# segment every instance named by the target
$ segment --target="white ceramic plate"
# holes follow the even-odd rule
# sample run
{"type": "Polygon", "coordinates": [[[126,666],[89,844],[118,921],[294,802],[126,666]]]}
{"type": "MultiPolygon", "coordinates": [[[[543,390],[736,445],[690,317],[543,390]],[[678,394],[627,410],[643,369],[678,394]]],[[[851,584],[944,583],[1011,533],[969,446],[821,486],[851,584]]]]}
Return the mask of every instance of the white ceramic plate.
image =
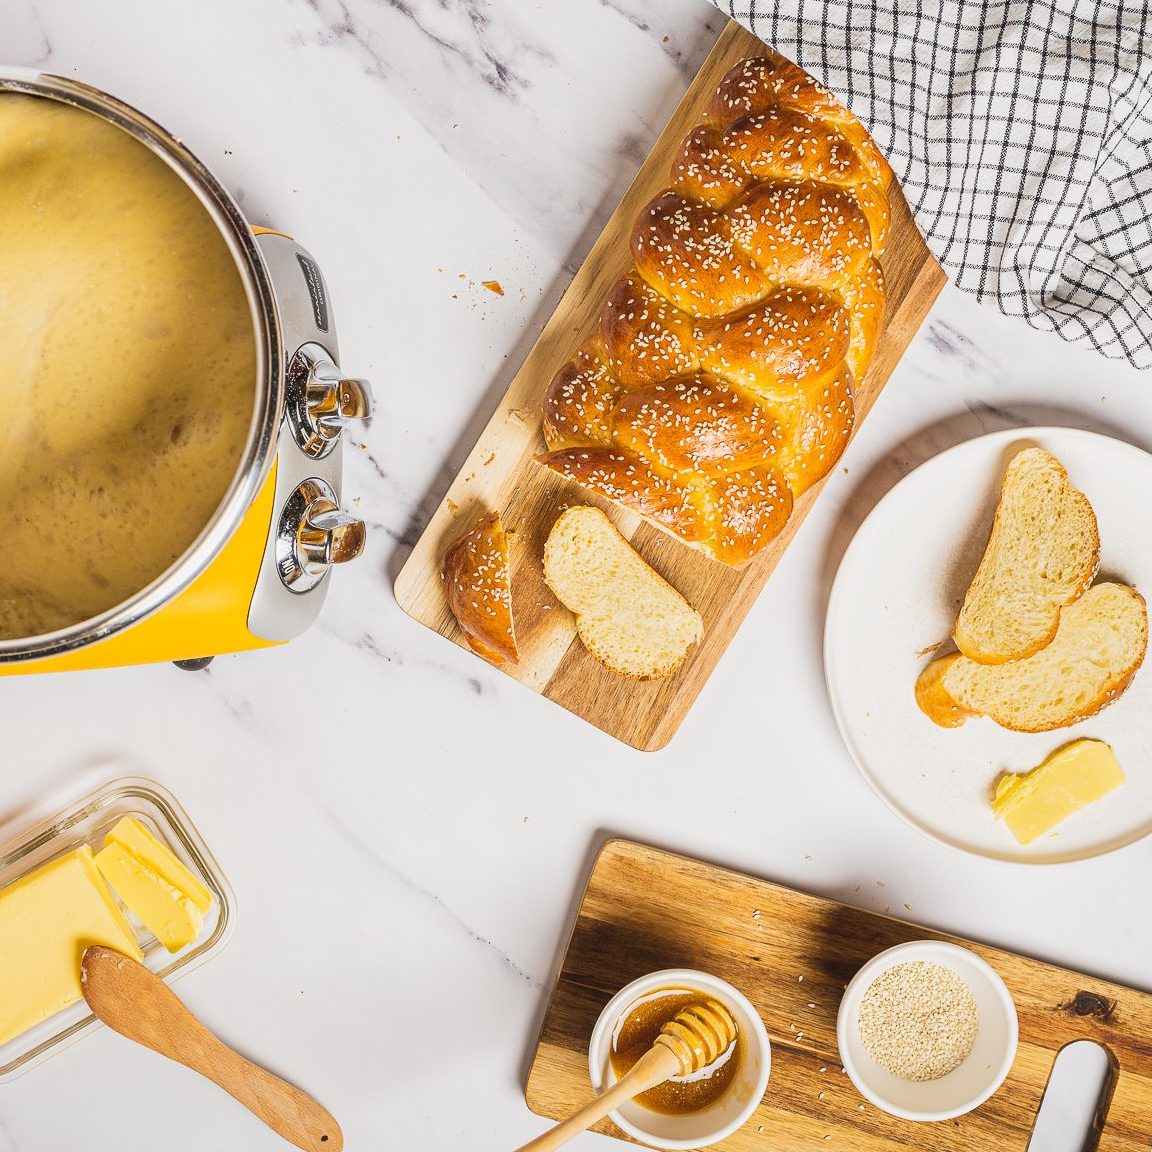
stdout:
{"type": "Polygon", "coordinates": [[[982,856],[1031,863],[1058,863],[1086,858],[1125,846],[1152,832],[1152,659],[1137,674],[1128,692],[1098,715],[1073,726],[1045,734],[1014,734],[981,717],[953,730],[938,727],[918,710],[913,685],[933,646],[948,641],[955,618],[986,543],[1005,466],[1018,449],[1036,443],[1060,457],[1073,483],[1089,496],[1098,517],[1102,547],[1100,578],[1132,584],[1148,596],[1152,587],[1152,528],[1146,508],[1152,489],[1152,455],[1124,442],[1073,428],[1038,428],[999,432],[963,443],[926,462],[894,487],[865,520],[843,558],[830,596],[825,633],[825,670],[832,707],[849,752],[876,793],[905,821],[943,843],[982,856]],[[1025,848],[991,814],[989,790],[1001,772],[1030,770],[1056,748],[1079,737],[1095,737],[1111,743],[1128,778],[1126,784],[1025,848]]]}

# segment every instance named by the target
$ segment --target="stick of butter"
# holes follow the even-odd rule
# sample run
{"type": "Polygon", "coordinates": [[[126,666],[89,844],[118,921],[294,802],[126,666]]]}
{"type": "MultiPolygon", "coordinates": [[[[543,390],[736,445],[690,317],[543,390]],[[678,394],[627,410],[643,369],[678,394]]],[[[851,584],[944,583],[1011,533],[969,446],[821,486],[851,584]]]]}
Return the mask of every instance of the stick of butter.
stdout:
{"type": "Polygon", "coordinates": [[[1057,826],[1070,816],[1122,785],[1126,779],[1111,747],[1102,741],[1081,738],[1066,745],[1054,752],[1035,769],[1023,774],[1005,773],[995,783],[992,801],[993,814],[1004,821],[1020,844],[1026,845],[1057,826]]]}
{"type": "Polygon", "coordinates": [[[81,999],[80,963],[84,950],[93,943],[110,947],[139,960],[143,957],[130,927],[95,865],[91,849],[86,845],[52,861],[0,890],[0,1045],[81,999]]]}
{"type": "Polygon", "coordinates": [[[197,938],[212,901],[212,893],[173,853],[133,817],[125,817],[107,834],[103,849],[95,856],[95,863],[116,893],[132,912],[170,952],[178,951],[197,938]]]}
{"type": "Polygon", "coordinates": [[[211,892],[190,869],[136,819],[132,817],[123,817],[105,837],[105,847],[111,842],[120,844],[124,849],[138,858],[146,867],[160,875],[168,884],[184,893],[204,915],[212,907],[213,897],[211,892]]]}
{"type": "Polygon", "coordinates": [[[168,883],[157,873],[150,869],[119,843],[109,842],[94,858],[101,872],[116,893],[132,912],[170,952],[178,951],[197,937],[203,924],[203,914],[187,895],[168,883]]]}

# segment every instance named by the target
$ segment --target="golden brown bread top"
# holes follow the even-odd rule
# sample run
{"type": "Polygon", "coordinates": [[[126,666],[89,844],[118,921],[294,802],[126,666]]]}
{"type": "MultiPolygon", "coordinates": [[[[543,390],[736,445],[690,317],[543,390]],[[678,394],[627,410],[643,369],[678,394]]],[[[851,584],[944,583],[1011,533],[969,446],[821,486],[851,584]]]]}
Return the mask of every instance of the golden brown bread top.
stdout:
{"type": "Polygon", "coordinates": [[[480,520],[451,544],[442,559],[441,576],[446,600],[473,650],[493,664],[516,664],[519,658],[512,613],[510,568],[506,534],[498,513],[493,512],[480,520]]]}
{"type": "Polygon", "coordinates": [[[875,180],[887,187],[892,179],[891,169],[862,125],[832,93],[801,68],[770,49],[765,56],[747,59],[736,64],[722,80],[708,107],[707,120],[711,123],[730,123],[741,117],[768,111],[779,105],[796,108],[834,124],[857,150],[875,180]]]}
{"type": "Polygon", "coordinates": [[[735,244],[733,224],[726,214],[670,190],[657,198],[644,209],[632,232],[631,248],[636,267],[645,280],[674,306],[696,317],[722,315],[758,300],[770,286],[767,277],[750,259],[742,246],[735,244]]]}
{"type": "Polygon", "coordinates": [[[545,457],[548,466],[560,474],[609,499],[628,507],[689,543],[702,543],[711,537],[713,513],[706,484],[696,479],[673,480],[655,472],[639,457],[606,447],[564,448],[545,457]]]}
{"type": "Polygon", "coordinates": [[[849,353],[851,338],[850,318],[846,310],[824,292],[807,288],[784,288],[743,312],[703,323],[699,329],[701,363],[706,369],[739,384],[765,398],[781,401],[796,393],[798,385],[829,377],[849,353]]]}
{"type": "Polygon", "coordinates": [[[627,507],[728,564],[742,564],[762,549],[785,524],[795,498],[829,472],[844,449],[854,424],[853,390],[871,360],[883,317],[884,285],[878,261],[890,226],[887,191],[892,172],[863,127],[837,99],[793,63],[767,50],[765,55],[738,63],[722,80],[701,122],[687,135],[670,169],[671,185],[641,211],[630,236],[634,268],[613,287],[601,311],[599,329],[554,377],[545,404],[546,466],[627,507]]]}
{"type": "Polygon", "coordinates": [[[566,444],[611,444],[610,416],[613,409],[626,390],[625,386],[617,381],[609,368],[602,340],[597,336],[589,339],[571,360],[566,363],[554,377],[545,400],[544,423],[545,437],[550,446],[557,447],[566,444]]]}
{"type": "Polygon", "coordinates": [[[779,423],[766,408],[706,375],[673,379],[626,393],[613,411],[611,425],[616,444],[660,466],[663,471],[678,473],[692,471],[712,477],[760,463],[766,455],[776,455],[783,444],[779,423]]]}
{"type": "Polygon", "coordinates": [[[637,275],[629,275],[617,282],[602,310],[600,333],[610,375],[620,385],[629,388],[665,380],[670,377],[695,371],[698,366],[692,318],[672,305],[637,275]]]}

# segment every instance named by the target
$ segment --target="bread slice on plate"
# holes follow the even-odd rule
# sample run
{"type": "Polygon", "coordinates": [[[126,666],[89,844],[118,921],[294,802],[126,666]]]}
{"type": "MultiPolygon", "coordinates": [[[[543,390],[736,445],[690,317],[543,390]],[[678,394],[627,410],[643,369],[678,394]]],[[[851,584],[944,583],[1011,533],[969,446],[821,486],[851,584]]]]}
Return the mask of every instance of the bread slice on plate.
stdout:
{"type": "Polygon", "coordinates": [[[915,693],[922,709],[940,725],[954,727],[973,716],[987,716],[1005,728],[1023,732],[1041,732],[1067,726],[1096,714],[1125,691],[1144,659],[1148,642],[1148,619],[1145,601],[1133,588],[1113,583],[1100,583],[1062,611],[1054,640],[1038,653],[1018,661],[994,665],[982,664],[957,653],[934,660],[919,676],[915,693]]]}
{"type": "Polygon", "coordinates": [[[441,578],[446,601],[461,627],[470,648],[494,665],[517,664],[519,657],[512,612],[511,580],[507,537],[498,513],[494,512],[483,517],[469,530],[454,540],[444,555],[441,565],[441,578]]]}
{"type": "Polygon", "coordinates": [[[963,655],[979,663],[996,664],[1023,659],[1043,649],[1056,635],[1062,609],[1084,594],[1096,576],[1101,546],[1096,517],[1088,498],[1071,484],[1067,473],[1057,458],[1039,447],[1020,450],[1007,467],[988,545],[959,615],[952,638],[963,655]]]}
{"type": "Polygon", "coordinates": [[[704,621],[686,600],[640,557],[603,512],[593,507],[578,506],[566,510],[555,522],[544,549],[544,576],[550,588],[575,617],[578,634],[593,657],[612,670],[631,679],[644,680],[668,677],[681,665],[692,645],[701,639],[704,621]]]}

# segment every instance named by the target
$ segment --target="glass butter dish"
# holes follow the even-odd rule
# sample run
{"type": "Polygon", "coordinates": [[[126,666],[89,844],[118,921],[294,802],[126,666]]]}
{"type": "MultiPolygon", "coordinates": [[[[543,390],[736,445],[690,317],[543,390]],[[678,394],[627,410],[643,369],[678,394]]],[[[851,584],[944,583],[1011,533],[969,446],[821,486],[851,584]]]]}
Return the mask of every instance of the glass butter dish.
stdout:
{"type": "MultiPolygon", "coordinates": [[[[114,780],[63,811],[23,831],[18,837],[0,846],[0,890],[46,864],[86,845],[98,852],[108,833],[124,816],[134,817],[181,861],[211,892],[213,899],[197,937],[176,953],[169,953],[155,936],[119,901],[143,955],[143,964],[167,981],[196,968],[220,950],[232,932],[236,902],[227,879],[182,807],[164,787],[149,779],[128,777],[114,780]]],[[[99,1024],[81,999],[0,1046],[0,1082],[14,1078],[86,1035],[99,1024]]]]}

